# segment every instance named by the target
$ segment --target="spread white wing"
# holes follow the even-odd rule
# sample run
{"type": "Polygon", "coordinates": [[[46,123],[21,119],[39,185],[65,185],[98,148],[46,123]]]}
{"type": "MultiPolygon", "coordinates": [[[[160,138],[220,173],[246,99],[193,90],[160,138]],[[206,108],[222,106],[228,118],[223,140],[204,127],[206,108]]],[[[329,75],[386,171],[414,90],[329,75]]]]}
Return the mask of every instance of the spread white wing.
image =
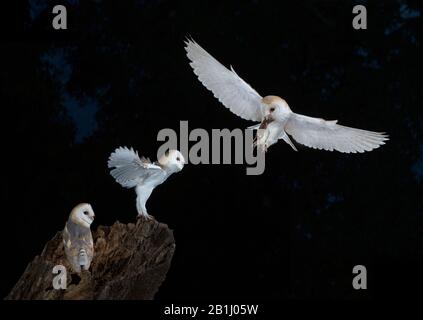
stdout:
{"type": "Polygon", "coordinates": [[[213,93],[216,98],[226,107],[230,109],[233,113],[246,120],[261,121],[262,119],[261,101],[262,97],[248,84],[236,74],[232,67],[229,70],[208,53],[200,46],[192,40],[185,41],[187,55],[191,62],[190,64],[202,84],[213,93]]]}
{"type": "Polygon", "coordinates": [[[346,153],[352,153],[370,151],[384,144],[388,137],[385,133],[374,132],[338,125],[336,121],[327,121],[323,119],[310,117],[293,113],[285,126],[285,131],[293,137],[298,142],[306,146],[317,149],[322,149],[330,151],[335,150],[346,153]]]}
{"type": "Polygon", "coordinates": [[[150,162],[148,159],[139,157],[137,152],[132,149],[128,149],[127,147],[119,147],[110,155],[108,163],[108,168],[113,168],[110,173],[118,183],[127,188],[131,188],[151,177],[157,175],[165,174],[165,171],[161,167],[150,162]]]}

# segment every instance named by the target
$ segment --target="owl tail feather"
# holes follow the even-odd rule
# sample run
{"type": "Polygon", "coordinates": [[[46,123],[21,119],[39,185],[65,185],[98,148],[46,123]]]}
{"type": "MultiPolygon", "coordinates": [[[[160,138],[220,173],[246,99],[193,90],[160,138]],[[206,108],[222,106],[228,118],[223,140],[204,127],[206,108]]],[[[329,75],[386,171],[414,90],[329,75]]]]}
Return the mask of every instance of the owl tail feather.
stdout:
{"type": "Polygon", "coordinates": [[[78,261],[80,266],[86,266],[88,263],[88,259],[87,254],[85,249],[81,249],[79,252],[78,261]]]}

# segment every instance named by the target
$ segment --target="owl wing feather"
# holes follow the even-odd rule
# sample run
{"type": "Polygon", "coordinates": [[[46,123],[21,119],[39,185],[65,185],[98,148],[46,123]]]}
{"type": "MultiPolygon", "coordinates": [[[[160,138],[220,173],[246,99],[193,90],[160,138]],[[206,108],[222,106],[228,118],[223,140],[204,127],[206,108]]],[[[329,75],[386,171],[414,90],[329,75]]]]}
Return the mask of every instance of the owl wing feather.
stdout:
{"type": "Polygon", "coordinates": [[[81,265],[84,265],[84,269],[88,270],[94,254],[94,245],[92,235],[90,230],[87,232],[78,232],[74,229],[77,227],[71,223],[67,223],[62,233],[65,254],[74,271],[80,272],[81,268],[81,265]]]}
{"type": "Polygon", "coordinates": [[[108,167],[113,168],[110,173],[118,183],[127,188],[132,188],[146,179],[155,175],[163,174],[164,170],[160,166],[153,163],[147,158],[143,157],[139,157],[137,152],[126,147],[118,147],[110,156],[108,162],[108,167]]]}
{"type": "Polygon", "coordinates": [[[81,248],[79,251],[78,256],[78,263],[79,265],[83,265],[85,270],[88,270],[92,261],[94,253],[94,245],[92,236],[91,232],[76,240],[78,241],[77,242],[77,246],[81,248]]]}
{"type": "Polygon", "coordinates": [[[202,84],[213,93],[216,98],[227,108],[232,112],[242,118],[247,120],[262,121],[262,110],[261,103],[262,97],[247,83],[240,77],[237,74],[231,66],[231,71],[224,66],[194,41],[189,39],[185,42],[186,48],[187,56],[191,61],[190,65],[202,84]]]}
{"type": "Polygon", "coordinates": [[[338,125],[336,120],[328,121],[319,118],[315,118],[293,113],[285,126],[285,131],[292,136],[294,140],[306,146],[317,149],[322,149],[330,151],[334,150],[346,153],[352,153],[370,151],[384,144],[388,137],[384,132],[375,132],[338,125]]]}

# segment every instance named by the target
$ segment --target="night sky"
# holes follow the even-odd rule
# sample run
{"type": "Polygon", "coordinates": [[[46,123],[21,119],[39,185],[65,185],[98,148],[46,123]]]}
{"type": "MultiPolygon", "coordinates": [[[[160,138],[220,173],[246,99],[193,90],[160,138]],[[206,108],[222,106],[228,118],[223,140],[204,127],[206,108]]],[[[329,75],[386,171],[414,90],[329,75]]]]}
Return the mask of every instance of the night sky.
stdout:
{"type": "Polygon", "coordinates": [[[68,9],[68,30],[53,30],[52,25],[54,1],[17,1],[2,13],[0,79],[4,163],[1,195],[6,207],[2,209],[3,266],[2,297],[6,296],[35,255],[40,254],[46,242],[62,229],[71,209],[79,202],[90,202],[96,214],[94,226],[136,221],[135,191],[121,188],[108,173],[107,158],[117,146],[133,146],[142,155],[154,158],[161,143],[155,138],[162,128],[179,129],[179,121],[188,119],[190,128],[219,129],[245,128],[253,124],[238,117],[222,106],[194,75],[185,55],[184,41],[189,35],[226,66],[232,65],[238,74],[263,96],[270,94],[283,96],[295,112],[331,120],[337,118],[342,125],[389,133],[390,139],[387,144],[369,153],[351,154],[313,150],[297,144],[299,153],[282,142],[272,146],[266,156],[266,171],[260,176],[246,176],[245,165],[188,165],[155,190],[147,204],[150,213],[175,231],[176,251],[167,278],[157,295],[158,299],[205,299],[209,298],[256,299],[375,299],[385,297],[413,297],[423,286],[423,178],[422,2],[417,0],[375,1],[221,1],[60,1],[68,9]],[[358,264],[366,265],[368,272],[368,291],[352,289],[352,267],[358,264]],[[368,12],[368,30],[352,29],[352,7],[357,4],[365,4],[368,12]]]}

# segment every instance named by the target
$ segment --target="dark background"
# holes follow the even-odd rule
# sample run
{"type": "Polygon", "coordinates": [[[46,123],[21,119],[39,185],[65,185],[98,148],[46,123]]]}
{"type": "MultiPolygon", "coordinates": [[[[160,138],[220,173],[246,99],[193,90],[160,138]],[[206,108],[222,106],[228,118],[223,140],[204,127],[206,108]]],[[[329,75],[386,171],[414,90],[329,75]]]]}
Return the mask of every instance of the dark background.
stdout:
{"type": "Polygon", "coordinates": [[[262,95],[275,94],[284,97],[295,112],[338,120],[341,124],[388,133],[391,139],[385,146],[370,153],[349,155],[301,148],[298,153],[282,142],[271,147],[266,158],[266,170],[262,176],[246,176],[244,165],[188,165],[155,190],[148,203],[149,212],[175,231],[176,252],[166,280],[157,295],[159,299],[204,299],[211,298],[266,299],[311,298],[374,299],[385,297],[414,297],[423,286],[423,192],[422,31],[421,2],[412,0],[376,1],[146,1],[61,1],[68,9],[68,30],[53,31],[51,10],[57,2],[38,0],[2,4],[0,82],[2,121],[2,157],[6,162],[3,166],[1,182],[2,212],[2,297],[6,296],[27,265],[53,235],[62,228],[73,206],[81,202],[91,202],[96,214],[95,225],[135,221],[135,191],[121,188],[108,173],[107,159],[111,151],[122,145],[133,146],[143,155],[154,158],[160,144],[155,138],[161,128],[179,129],[179,120],[189,120],[189,128],[244,128],[252,124],[231,114],[199,83],[188,64],[182,42],[188,34],[225,65],[230,65],[262,95]],[[352,267],[363,263],[368,269],[368,291],[352,289],[352,267]],[[355,4],[365,4],[368,11],[368,30],[354,30],[352,9],[355,4]]]}

